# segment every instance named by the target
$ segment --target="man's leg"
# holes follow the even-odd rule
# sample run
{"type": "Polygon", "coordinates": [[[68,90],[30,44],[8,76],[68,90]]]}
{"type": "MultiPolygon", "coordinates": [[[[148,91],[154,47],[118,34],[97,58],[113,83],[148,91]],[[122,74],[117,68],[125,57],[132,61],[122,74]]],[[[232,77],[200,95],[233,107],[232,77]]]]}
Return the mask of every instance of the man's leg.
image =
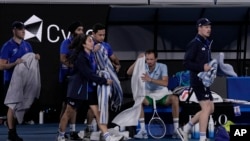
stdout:
{"type": "Polygon", "coordinates": [[[59,126],[59,130],[58,141],[63,141],[67,140],[65,138],[65,133],[69,119],[71,119],[73,114],[76,112],[76,108],[75,110],[71,105],[67,104],[65,111],[63,115],[60,120],[59,126]]]}
{"type": "Polygon", "coordinates": [[[140,116],[139,120],[140,128],[139,132],[135,135],[134,134],[134,138],[141,139],[147,139],[148,137],[146,128],[145,124],[145,120],[144,107],[142,106],[147,105],[152,105],[152,101],[154,101],[149,97],[145,97],[145,99],[143,101],[141,108],[140,116]]]}
{"type": "Polygon", "coordinates": [[[208,120],[211,113],[213,113],[214,107],[214,105],[212,101],[208,100],[203,100],[205,101],[201,101],[199,102],[201,107],[201,110],[199,118],[200,132],[200,141],[205,141],[206,139],[206,133],[208,124],[208,120]]]}
{"type": "Polygon", "coordinates": [[[9,107],[7,114],[7,123],[9,131],[8,132],[8,141],[23,141],[23,139],[18,136],[16,130],[16,119],[14,117],[14,111],[10,108],[9,107]]]}
{"type": "Polygon", "coordinates": [[[101,130],[102,134],[105,139],[105,141],[119,141],[123,140],[123,136],[115,135],[117,136],[113,135],[110,135],[108,131],[107,124],[101,124],[100,121],[100,113],[98,109],[98,106],[96,105],[90,105],[90,107],[94,114],[96,118],[96,120],[100,130],[101,130]]]}
{"type": "Polygon", "coordinates": [[[170,95],[163,97],[163,99],[162,99],[164,103],[163,104],[167,106],[170,105],[172,106],[172,113],[173,121],[174,129],[174,133],[172,137],[175,138],[179,137],[178,136],[176,132],[177,128],[179,128],[179,99],[177,95],[170,95]]]}

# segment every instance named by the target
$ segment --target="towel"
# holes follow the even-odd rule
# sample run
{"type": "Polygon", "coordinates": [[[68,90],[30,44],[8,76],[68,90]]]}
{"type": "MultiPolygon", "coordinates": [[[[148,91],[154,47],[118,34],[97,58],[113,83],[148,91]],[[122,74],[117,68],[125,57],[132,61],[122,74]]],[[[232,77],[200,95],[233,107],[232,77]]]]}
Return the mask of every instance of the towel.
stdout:
{"type": "MultiPolygon", "coordinates": [[[[111,94],[111,86],[109,85],[98,85],[97,88],[98,101],[98,105],[100,113],[100,123],[103,124],[107,124],[108,122],[109,109],[108,100],[111,94]]],[[[99,71],[99,73],[98,73],[100,77],[103,77],[107,79],[110,79],[110,76],[108,72],[106,71],[99,71]]]]}
{"type": "Polygon", "coordinates": [[[99,101],[98,105],[101,106],[107,106],[105,107],[100,107],[99,111],[100,110],[102,109],[104,111],[100,111],[101,113],[100,123],[107,123],[108,121],[108,108],[109,98],[107,97],[110,97],[111,103],[111,110],[116,111],[120,109],[122,103],[123,97],[123,92],[121,87],[120,82],[113,66],[107,55],[107,51],[102,45],[99,50],[96,53],[95,51],[95,56],[97,64],[97,68],[98,68],[97,72],[102,74],[99,76],[102,76],[106,78],[108,77],[109,79],[113,80],[113,82],[111,86],[104,85],[100,86],[98,84],[99,90],[97,91],[98,95],[98,101],[99,101]],[[109,90],[109,92],[105,91],[108,90],[109,90]]]}
{"type": "Polygon", "coordinates": [[[137,59],[133,72],[131,80],[131,87],[134,101],[135,101],[133,106],[132,107],[125,110],[118,114],[112,121],[114,123],[120,126],[137,126],[141,111],[142,105],[142,103],[145,97],[146,92],[145,91],[145,82],[142,81],[141,76],[146,72],[145,69],[145,56],[141,58],[139,58],[137,59]]]}
{"type": "Polygon", "coordinates": [[[227,64],[225,64],[224,61],[224,53],[221,52],[221,54],[220,52],[217,58],[218,64],[218,68],[217,75],[223,75],[231,77],[237,77],[237,72],[236,74],[232,66],[233,65],[227,64]]]}
{"type": "Polygon", "coordinates": [[[35,59],[35,54],[33,53],[28,53],[24,55],[23,55],[21,59],[23,59],[25,63],[21,63],[17,65],[14,69],[13,73],[8,90],[6,96],[4,103],[4,104],[10,108],[14,110],[14,115],[17,119],[19,124],[23,122],[23,118],[26,110],[28,110],[32,104],[35,98],[39,98],[40,94],[41,84],[40,79],[40,75],[39,64],[37,59],[35,59]]]}
{"type": "Polygon", "coordinates": [[[205,72],[202,72],[198,73],[198,77],[202,79],[203,85],[207,87],[211,86],[211,85],[214,81],[215,77],[216,79],[217,69],[218,63],[216,59],[214,59],[207,64],[211,67],[209,71],[205,72]]]}
{"type": "Polygon", "coordinates": [[[153,91],[146,90],[146,95],[150,97],[155,99],[156,100],[160,100],[162,98],[167,95],[173,94],[173,93],[170,89],[169,91],[167,87],[163,87],[162,89],[153,91]]]}

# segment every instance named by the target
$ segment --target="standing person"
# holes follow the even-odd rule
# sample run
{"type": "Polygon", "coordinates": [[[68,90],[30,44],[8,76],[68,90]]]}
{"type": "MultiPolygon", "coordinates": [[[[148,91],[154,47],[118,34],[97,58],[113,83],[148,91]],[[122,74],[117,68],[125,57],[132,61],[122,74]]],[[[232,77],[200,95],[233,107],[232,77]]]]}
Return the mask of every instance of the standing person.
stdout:
{"type": "Polygon", "coordinates": [[[119,141],[123,139],[123,136],[118,136],[110,135],[107,128],[107,124],[100,124],[100,112],[98,108],[98,101],[97,96],[96,87],[94,83],[101,85],[111,85],[113,80],[103,78],[96,75],[96,62],[94,56],[92,52],[94,44],[91,35],[81,35],[74,39],[70,47],[75,49],[72,55],[69,59],[69,62],[73,64],[73,73],[70,77],[69,80],[67,98],[67,106],[65,111],[60,121],[60,129],[58,137],[58,141],[65,141],[65,136],[64,138],[65,131],[67,124],[68,118],[80,105],[85,104],[85,106],[89,106],[93,112],[97,120],[98,125],[104,136],[106,141],[119,141]]]}
{"type": "Polygon", "coordinates": [[[104,25],[100,23],[97,23],[93,25],[93,29],[92,36],[94,40],[95,44],[94,50],[96,51],[96,50],[100,49],[101,44],[107,51],[107,54],[115,68],[115,69],[118,73],[121,67],[119,60],[119,58],[114,54],[110,44],[104,41],[106,34],[106,29],[104,25]]]}
{"type": "Polygon", "coordinates": [[[211,53],[210,46],[211,42],[208,38],[210,37],[211,31],[211,22],[206,18],[202,18],[197,21],[197,25],[198,32],[194,39],[187,45],[187,49],[185,55],[184,61],[184,65],[189,71],[190,69],[190,84],[194,91],[198,101],[201,108],[186,125],[184,125],[183,129],[179,128],[178,128],[177,132],[180,136],[182,140],[183,141],[188,141],[188,134],[192,128],[194,124],[199,123],[200,137],[200,141],[205,141],[207,140],[206,135],[207,128],[209,115],[213,113],[214,111],[214,104],[212,100],[213,100],[211,93],[210,88],[203,85],[202,80],[196,75],[200,72],[206,72],[210,70],[211,68],[208,64],[211,60],[211,53]]]}
{"type": "MultiPolygon", "coordinates": [[[[61,43],[60,50],[60,68],[59,77],[60,89],[62,96],[61,95],[62,101],[62,106],[61,110],[60,117],[61,118],[65,110],[67,104],[66,101],[67,90],[68,82],[68,78],[72,73],[72,65],[70,65],[69,60],[68,60],[71,54],[72,50],[69,49],[69,46],[74,38],[84,33],[84,29],[83,24],[79,21],[74,21],[69,25],[68,30],[71,34],[71,36],[67,39],[66,39],[61,43]]],[[[76,110],[75,113],[74,111],[69,119],[70,133],[70,138],[73,139],[79,139],[79,137],[76,131],[76,119],[77,115],[76,110]]]]}
{"type": "MultiPolygon", "coordinates": [[[[28,53],[33,52],[32,47],[27,41],[24,41],[25,31],[25,27],[23,23],[19,21],[14,21],[12,24],[12,29],[13,37],[5,43],[4,44],[1,50],[0,61],[0,66],[2,66],[4,70],[4,89],[6,95],[10,84],[10,83],[14,69],[16,65],[22,62],[21,57],[28,53]]],[[[7,116],[8,134],[8,141],[23,141],[23,139],[19,137],[16,131],[16,117],[14,114],[14,109],[13,109],[9,107],[7,112],[7,116]]],[[[40,59],[40,55],[36,53],[35,57],[38,61],[40,59]]]]}
{"type": "MultiPolygon", "coordinates": [[[[167,106],[168,105],[172,105],[172,113],[174,126],[175,130],[179,127],[179,101],[178,96],[172,94],[172,92],[167,89],[168,83],[168,70],[166,65],[162,63],[158,63],[157,60],[158,55],[156,54],[158,53],[153,50],[147,50],[145,53],[146,62],[145,67],[146,73],[141,76],[141,78],[146,84],[145,83],[146,92],[146,96],[143,101],[143,105],[153,105],[153,98],[157,99],[156,100],[156,103],[159,104],[167,106]]],[[[140,130],[134,137],[134,138],[141,139],[148,139],[148,135],[145,126],[144,113],[144,109],[142,105],[140,116],[139,122],[140,124],[140,130]]],[[[127,71],[127,75],[132,75],[134,70],[135,64],[135,63],[131,65],[127,71]]],[[[177,134],[175,131],[172,137],[177,138],[177,134]]],[[[145,55],[143,54],[142,54],[138,57],[142,57],[145,55]]]]}

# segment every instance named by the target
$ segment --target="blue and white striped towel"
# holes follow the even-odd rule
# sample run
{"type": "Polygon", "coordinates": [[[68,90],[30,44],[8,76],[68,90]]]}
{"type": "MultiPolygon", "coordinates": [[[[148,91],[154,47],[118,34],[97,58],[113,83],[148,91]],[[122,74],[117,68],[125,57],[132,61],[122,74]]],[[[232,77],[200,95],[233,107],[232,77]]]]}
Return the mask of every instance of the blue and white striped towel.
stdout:
{"type": "Polygon", "coordinates": [[[208,65],[212,67],[211,68],[210,70],[206,72],[202,72],[198,73],[198,74],[197,76],[202,79],[203,85],[207,87],[211,86],[211,85],[214,81],[215,77],[216,79],[217,69],[218,63],[216,59],[212,59],[214,60],[210,61],[208,65]]]}

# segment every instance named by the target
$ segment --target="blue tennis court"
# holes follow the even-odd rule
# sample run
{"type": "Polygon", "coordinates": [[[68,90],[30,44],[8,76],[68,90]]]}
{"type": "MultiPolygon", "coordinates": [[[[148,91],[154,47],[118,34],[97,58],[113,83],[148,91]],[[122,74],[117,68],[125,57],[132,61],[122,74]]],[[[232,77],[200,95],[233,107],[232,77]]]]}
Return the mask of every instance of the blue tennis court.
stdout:
{"type": "MultiPolygon", "coordinates": [[[[45,124],[41,125],[37,124],[31,125],[18,125],[17,130],[18,134],[25,140],[23,141],[56,141],[56,133],[58,128],[58,124],[54,123],[49,123],[51,124],[45,124]]],[[[4,125],[0,125],[0,141],[6,141],[7,137],[7,129],[4,125]]],[[[166,137],[158,140],[161,141],[180,141],[180,139],[173,139],[170,137],[166,137]]],[[[82,130],[84,129],[84,125],[80,125],[80,124],[76,126],[77,131],[82,130]]],[[[152,141],[156,139],[149,138],[151,139],[147,139],[147,141],[152,141]]],[[[190,139],[190,141],[198,141],[198,139],[190,139]]],[[[135,139],[130,139],[130,141],[135,141],[135,139]]]]}

